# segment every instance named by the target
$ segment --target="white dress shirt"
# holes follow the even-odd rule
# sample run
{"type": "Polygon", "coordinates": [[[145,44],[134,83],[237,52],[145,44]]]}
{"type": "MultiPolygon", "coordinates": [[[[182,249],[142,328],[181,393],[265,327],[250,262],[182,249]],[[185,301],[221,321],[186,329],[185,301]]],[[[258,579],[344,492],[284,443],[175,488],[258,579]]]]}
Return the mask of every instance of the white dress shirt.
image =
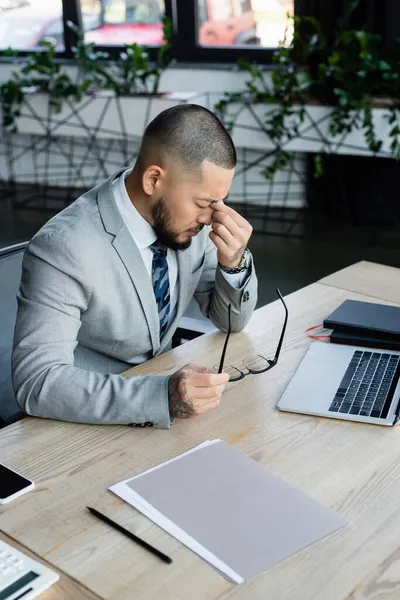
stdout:
{"type": "MultiPolygon", "coordinates": [[[[150,224],[142,217],[133,204],[130,199],[126,189],[125,182],[126,177],[131,173],[131,169],[127,169],[122,175],[114,180],[113,185],[113,191],[116,204],[123,220],[140,252],[144,264],[151,280],[152,276],[152,268],[153,254],[150,247],[157,239],[156,233],[150,224]]],[[[177,306],[178,296],[178,270],[176,252],[168,248],[167,253],[167,258],[170,293],[170,314],[169,321],[172,321],[177,306]]],[[[241,287],[247,278],[248,274],[248,269],[242,273],[236,274],[229,274],[221,270],[222,273],[231,286],[235,288],[241,287]]]]}

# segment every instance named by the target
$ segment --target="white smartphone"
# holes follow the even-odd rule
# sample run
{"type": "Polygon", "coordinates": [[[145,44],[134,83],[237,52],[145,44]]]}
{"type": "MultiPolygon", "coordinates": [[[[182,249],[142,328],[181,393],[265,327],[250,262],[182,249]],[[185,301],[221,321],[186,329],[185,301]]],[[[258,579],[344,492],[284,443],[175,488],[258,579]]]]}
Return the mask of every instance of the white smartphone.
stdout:
{"type": "Polygon", "coordinates": [[[24,477],[15,471],[0,463],[0,504],[5,504],[15,499],[34,488],[34,482],[24,477]]]}

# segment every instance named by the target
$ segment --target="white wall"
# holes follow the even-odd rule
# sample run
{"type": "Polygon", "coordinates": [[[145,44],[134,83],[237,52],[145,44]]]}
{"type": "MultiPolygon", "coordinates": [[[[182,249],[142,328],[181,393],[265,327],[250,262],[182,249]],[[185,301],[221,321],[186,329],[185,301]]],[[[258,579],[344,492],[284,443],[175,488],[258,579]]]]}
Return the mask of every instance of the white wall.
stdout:
{"type": "MultiPolygon", "coordinates": [[[[15,160],[14,173],[15,180],[27,183],[39,180],[46,184],[63,186],[90,187],[101,181],[109,173],[124,165],[124,156],[133,156],[137,146],[133,141],[125,153],[121,151],[120,143],[114,139],[101,141],[96,148],[90,147],[90,138],[75,139],[60,137],[52,144],[50,157],[46,151],[46,137],[19,135],[13,138],[12,156],[15,160]],[[106,157],[104,167],[98,167],[98,156],[106,157]],[[68,169],[64,166],[70,161],[74,164],[68,169]],[[24,151],[31,144],[32,150],[24,151]],[[114,146],[110,153],[110,143],[114,146]]],[[[231,201],[243,201],[243,195],[247,192],[247,202],[254,204],[271,204],[297,207],[303,205],[305,194],[305,162],[302,154],[297,154],[295,162],[296,174],[281,173],[275,180],[272,189],[270,182],[266,181],[263,174],[268,163],[268,159],[264,159],[261,163],[247,172],[244,176],[239,173],[243,170],[243,161],[250,163],[260,158],[260,152],[249,149],[243,150],[238,148],[239,166],[231,193],[231,201]]],[[[211,109],[224,91],[243,91],[246,76],[235,67],[229,69],[216,66],[216,68],[169,68],[162,77],[159,91],[187,91],[199,93],[199,98],[192,101],[206,105],[211,109]]],[[[0,142],[0,178],[7,179],[10,175],[7,160],[10,156],[10,150],[2,147],[0,142]]],[[[6,79],[15,67],[0,64],[0,81],[6,79]]],[[[106,122],[112,123],[116,115],[110,115],[106,122]]],[[[47,110],[43,98],[43,106],[37,109],[47,110]]],[[[27,131],[27,127],[22,126],[20,132],[27,131]]],[[[68,69],[72,75],[74,69],[68,69]]]]}
{"type": "Polygon", "coordinates": [[[217,68],[171,68],[165,71],[162,77],[160,85],[161,90],[171,91],[176,90],[186,90],[203,92],[208,91],[224,93],[223,92],[239,91],[243,90],[246,75],[235,67],[229,69],[217,68]]]}

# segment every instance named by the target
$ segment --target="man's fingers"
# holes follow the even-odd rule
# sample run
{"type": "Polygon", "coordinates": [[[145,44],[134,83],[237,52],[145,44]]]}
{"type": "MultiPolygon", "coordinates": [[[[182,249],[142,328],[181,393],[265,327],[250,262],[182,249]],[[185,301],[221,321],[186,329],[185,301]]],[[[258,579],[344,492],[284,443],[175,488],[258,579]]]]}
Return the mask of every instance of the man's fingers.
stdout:
{"type": "Polygon", "coordinates": [[[214,369],[206,367],[201,366],[194,363],[189,363],[183,368],[187,371],[190,371],[190,383],[196,387],[207,387],[224,385],[229,379],[229,375],[225,373],[218,374],[214,369]]]}
{"type": "Polygon", "coordinates": [[[226,384],[229,379],[229,375],[224,373],[220,374],[216,373],[212,370],[192,363],[190,363],[170,376],[168,383],[168,397],[170,416],[182,419],[189,419],[199,415],[218,406],[221,395],[226,384]]]}
{"type": "Polygon", "coordinates": [[[198,365],[195,363],[189,363],[184,367],[186,370],[198,373],[216,373],[211,369],[198,365]]]}
{"type": "Polygon", "coordinates": [[[225,373],[218,373],[212,372],[210,373],[191,373],[188,377],[188,383],[192,386],[196,388],[209,387],[214,387],[226,384],[229,380],[229,374],[225,373]]]}
{"type": "Polygon", "coordinates": [[[213,232],[218,236],[223,239],[227,246],[232,247],[237,243],[241,242],[241,236],[235,237],[233,233],[224,225],[220,223],[213,223],[212,228],[213,232]]]}
{"type": "Polygon", "coordinates": [[[226,253],[229,251],[229,247],[225,241],[218,235],[213,231],[212,230],[209,234],[210,239],[221,253],[226,253]]]}
{"type": "Polygon", "coordinates": [[[214,218],[218,217],[217,216],[217,212],[225,213],[231,217],[236,224],[240,227],[244,227],[249,225],[248,221],[234,209],[228,206],[221,201],[219,201],[212,206],[215,210],[214,214],[214,218]]]}
{"type": "Polygon", "coordinates": [[[212,224],[213,230],[215,225],[218,226],[219,223],[224,226],[236,237],[241,235],[244,228],[239,226],[236,222],[229,214],[219,211],[215,211],[213,215],[213,222],[212,224]]]}
{"type": "Polygon", "coordinates": [[[187,392],[188,397],[194,402],[198,399],[209,399],[215,397],[220,397],[225,387],[225,384],[218,385],[214,386],[204,387],[198,387],[192,386],[189,381],[187,392]]]}
{"type": "Polygon", "coordinates": [[[185,419],[193,418],[217,407],[226,384],[229,380],[229,375],[225,373],[218,374],[213,370],[191,363],[179,371],[184,382],[184,386],[179,388],[180,393],[178,398],[175,398],[174,391],[171,387],[170,402],[170,408],[172,408],[173,415],[178,418],[185,419]]]}
{"type": "Polygon", "coordinates": [[[211,402],[202,405],[198,407],[196,407],[196,416],[203,414],[218,407],[219,405],[220,399],[218,398],[214,398],[211,402]]]}
{"type": "Polygon", "coordinates": [[[194,418],[218,407],[220,402],[220,395],[213,395],[208,398],[195,398],[189,400],[190,404],[190,409],[188,405],[188,409],[184,408],[178,412],[177,412],[175,416],[182,419],[189,419],[194,418]]]}

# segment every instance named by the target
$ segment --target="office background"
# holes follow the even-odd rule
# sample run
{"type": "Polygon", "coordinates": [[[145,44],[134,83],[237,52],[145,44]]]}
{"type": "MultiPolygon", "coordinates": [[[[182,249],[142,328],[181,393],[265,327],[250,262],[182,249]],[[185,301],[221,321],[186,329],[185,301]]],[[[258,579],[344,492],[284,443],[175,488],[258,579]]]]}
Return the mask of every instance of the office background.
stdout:
{"type": "MultiPolygon", "coordinates": [[[[94,44],[93,51],[106,52],[111,62],[118,60],[126,45],[135,42],[148,46],[149,60],[157,60],[159,45],[163,42],[162,15],[166,14],[172,25],[171,62],[161,75],[158,90],[173,96],[135,97],[131,94],[86,98],[80,103],[71,98],[64,99],[61,114],[50,108],[48,93],[26,93],[15,128],[3,125],[0,146],[0,247],[28,240],[46,220],[118,167],[134,160],[140,135],[149,117],[172,103],[189,101],[203,104],[214,109],[225,93],[237,93],[242,104],[249,74],[236,63],[241,59],[263,67],[268,81],[275,50],[284,36],[289,42],[294,26],[287,13],[316,18],[328,39],[334,37],[338,21],[352,8],[347,28],[382,36],[382,51],[389,56],[397,51],[396,38],[400,33],[400,8],[395,1],[362,0],[354,7],[350,1],[287,0],[160,0],[6,0],[0,3],[0,81],[3,85],[12,80],[12,72],[20,71],[32,54],[49,57],[47,48],[40,45],[42,39],[54,47],[54,63],[75,82],[79,71],[74,50],[78,40],[77,30],[67,24],[72,22],[85,33],[85,42],[94,44]]],[[[332,271],[362,259],[400,266],[399,236],[398,163],[385,148],[373,153],[366,151],[366,142],[359,134],[356,143],[350,141],[344,154],[331,148],[322,176],[315,178],[314,161],[320,143],[299,135],[292,148],[290,163],[275,171],[271,180],[264,176],[276,157],[276,147],[260,138],[264,122],[249,116],[234,138],[238,147],[239,166],[230,198],[255,226],[250,246],[255,256],[260,282],[259,306],[274,299],[276,285],[286,294],[332,271]]],[[[377,127],[376,134],[385,136],[388,130],[377,127]]]]}
{"type": "MultiPolygon", "coordinates": [[[[177,598],[258,597],[326,598],[399,597],[397,570],[400,478],[396,430],[279,412],[276,405],[311,341],[305,332],[349,298],[380,303],[399,304],[398,272],[389,267],[363,261],[337,273],[332,272],[362,259],[400,267],[400,219],[398,189],[400,142],[400,62],[399,57],[400,3],[396,0],[164,0],[83,0],[0,0],[0,417],[2,461],[35,481],[36,491],[0,511],[0,537],[58,569],[62,582],[53,588],[56,598],[177,598]],[[44,222],[114,170],[133,161],[144,126],[151,115],[175,102],[200,102],[218,112],[232,130],[240,161],[229,201],[255,225],[251,243],[260,282],[259,306],[246,331],[229,338],[229,363],[237,366],[256,352],[269,357],[275,348],[283,317],[281,302],[272,303],[277,285],[286,297],[290,315],[286,340],[276,369],[230,385],[220,409],[201,419],[176,422],[168,433],[151,428],[104,427],[30,418],[18,420],[11,382],[10,359],[19,272],[24,245],[44,222]],[[213,438],[224,439],[287,482],[349,519],[349,527],[235,590],[213,569],[107,491],[109,486],[213,438]],[[175,559],[168,575],[139,547],[103,527],[84,507],[94,505],[175,559]],[[165,57],[161,17],[165,14],[169,56],[165,57]],[[146,83],[152,92],[156,83],[160,94],[142,94],[146,83]],[[290,44],[294,30],[305,44],[290,44]],[[147,51],[128,45],[135,41],[146,45],[147,51]],[[143,79],[159,61],[160,69],[143,79]],[[293,12],[299,19],[287,20],[286,13],[293,12]],[[278,45],[286,33],[287,44],[278,45]]],[[[217,333],[177,348],[135,368],[136,375],[165,374],[190,361],[211,366],[218,362],[225,337],[217,333]]]]}

